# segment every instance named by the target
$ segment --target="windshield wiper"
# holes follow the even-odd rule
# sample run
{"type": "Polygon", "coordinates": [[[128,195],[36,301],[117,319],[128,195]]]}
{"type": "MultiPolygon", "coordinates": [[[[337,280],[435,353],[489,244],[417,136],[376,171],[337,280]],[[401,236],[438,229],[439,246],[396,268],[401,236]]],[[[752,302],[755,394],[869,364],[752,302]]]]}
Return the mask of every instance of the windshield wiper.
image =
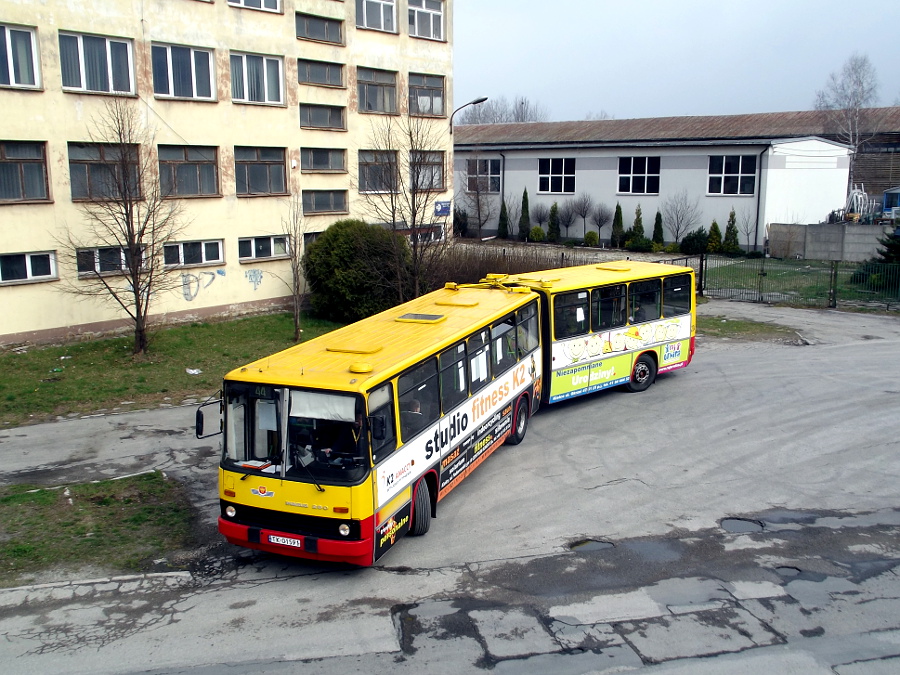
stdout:
{"type": "MultiPolygon", "coordinates": [[[[312,472],[306,465],[311,462],[304,462],[303,459],[298,457],[298,461],[294,465],[298,464],[304,469],[319,492],[325,492],[325,490],[316,480],[312,472]]],[[[310,457],[314,456],[312,454],[311,445],[306,445],[304,450],[310,457]]]]}

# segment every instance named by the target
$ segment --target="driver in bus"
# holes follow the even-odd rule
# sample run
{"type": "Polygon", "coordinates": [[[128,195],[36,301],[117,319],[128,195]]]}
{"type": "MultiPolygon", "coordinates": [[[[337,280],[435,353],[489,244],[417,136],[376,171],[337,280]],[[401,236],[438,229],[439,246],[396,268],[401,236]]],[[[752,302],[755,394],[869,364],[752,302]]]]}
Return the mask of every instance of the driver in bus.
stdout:
{"type": "Polygon", "coordinates": [[[359,456],[358,446],[362,425],[362,414],[357,412],[355,423],[332,422],[326,429],[320,440],[324,446],[320,452],[325,463],[336,465],[352,464],[359,456]]]}

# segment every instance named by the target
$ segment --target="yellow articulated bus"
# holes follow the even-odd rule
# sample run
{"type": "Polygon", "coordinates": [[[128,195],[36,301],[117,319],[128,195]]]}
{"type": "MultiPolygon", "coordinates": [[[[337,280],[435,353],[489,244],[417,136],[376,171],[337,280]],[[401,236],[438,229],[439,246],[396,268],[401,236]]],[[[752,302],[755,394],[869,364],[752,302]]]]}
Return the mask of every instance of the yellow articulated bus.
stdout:
{"type": "Polygon", "coordinates": [[[220,532],[233,544],[291,556],[364,565],[374,564],[403,534],[425,534],[439,502],[501,444],[522,442],[530,416],[539,404],[541,384],[539,296],[526,287],[508,288],[487,284],[466,287],[449,284],[445,288],[232,371],[225,378],[221,400],[207,403],[197,411],[197,435],[203,437],[204,407],[218,404],[222,413],[223,455],[219,470],[220,532]]]}
{"type": "Polygon", "coordinates": [[[623,384],[632,391],[643,391],[653,383],[657,374],[684,367],[689,364],[694,353],[696,322],[693,268],[627,260],[541,271],[511,276],[492,276],[499,283],[530,288],[541,296],[542,317],[543,369],[547,379],[544,389],[545,402],[553,403],[606,388],[623,384]]]}

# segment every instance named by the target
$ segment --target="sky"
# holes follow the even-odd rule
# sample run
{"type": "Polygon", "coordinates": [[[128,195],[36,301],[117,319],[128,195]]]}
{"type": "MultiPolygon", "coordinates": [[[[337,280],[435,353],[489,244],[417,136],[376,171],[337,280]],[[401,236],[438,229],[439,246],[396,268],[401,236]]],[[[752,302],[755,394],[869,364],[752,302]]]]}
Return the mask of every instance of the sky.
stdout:
{"type": "Polygon", "coordinates": [[[900,0],[885,0],[456,0],[454,7],[454,100],[456,107],[477,97],[524,96],[546,108],[551,121],[578,120],[603,111],[618,119],[646,117],[756,113],[812,109],[816,93],[854,52],[868,56],[878,76],[880,105],[892,105],[900,101],[900,0]]]}

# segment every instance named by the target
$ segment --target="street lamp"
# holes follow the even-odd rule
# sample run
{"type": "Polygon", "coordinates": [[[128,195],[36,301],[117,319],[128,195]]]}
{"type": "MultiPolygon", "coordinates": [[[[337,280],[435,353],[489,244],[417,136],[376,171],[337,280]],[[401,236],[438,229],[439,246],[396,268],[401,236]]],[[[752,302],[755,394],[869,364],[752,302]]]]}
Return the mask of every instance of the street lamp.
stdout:
{"type": "Polygon", "coordinates": [[[457,112],[468,106],[480,104],[488,100],[489,97],[483,96],[470,101],[455,109],[452,113],[449,120],[450,128],[450,135],[454,134],[453,133],[453,118],[457,112]]]}

